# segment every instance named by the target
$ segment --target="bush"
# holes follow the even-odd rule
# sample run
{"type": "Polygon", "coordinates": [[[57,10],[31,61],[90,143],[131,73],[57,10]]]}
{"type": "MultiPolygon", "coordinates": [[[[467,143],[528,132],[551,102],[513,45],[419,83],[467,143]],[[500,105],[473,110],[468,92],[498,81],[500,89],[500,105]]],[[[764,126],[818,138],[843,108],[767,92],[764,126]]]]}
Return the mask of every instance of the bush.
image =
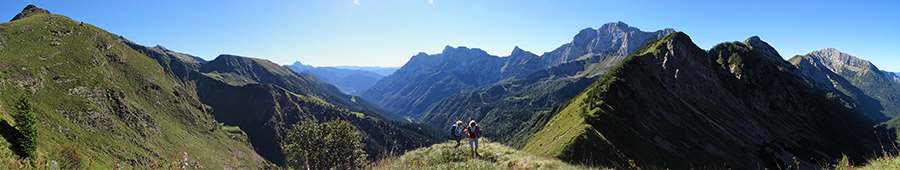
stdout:
{"type": "Polygon", "coordinates": [[[77,148],[70,146],[63,146],[60,151],[60,161],[60,168],[63,169],[81,169],[82,167],[82,162],[83,156],[77,148]]]}
{"type": "Polygon", "coordinates": [[[20,150],[23,157],[29,157],[33,156],[38,146],[40,141],[37,128],[35,125],[37,121],[37,119],[33,112],[32,105],[28,97],[22,97],[17,103],[17,108],[19,112],[13,116],[16,124],[16,126],[19,131],[19,136],[18,145],[20,150]]]}
{"type": "Polygon", "coordinates": [[[359,132],[353,125],[346,121],[330,121],[322,124],[318,124],[310,120],[293,124],[293,128],[288,133],[289,144],[281,147],[286,157],[286,162],[287,166],[297,169],[316,169],[361,169],[366,163],[365,154],[362,149],[364,145],[361,142],[362,138],[359,132]]]}

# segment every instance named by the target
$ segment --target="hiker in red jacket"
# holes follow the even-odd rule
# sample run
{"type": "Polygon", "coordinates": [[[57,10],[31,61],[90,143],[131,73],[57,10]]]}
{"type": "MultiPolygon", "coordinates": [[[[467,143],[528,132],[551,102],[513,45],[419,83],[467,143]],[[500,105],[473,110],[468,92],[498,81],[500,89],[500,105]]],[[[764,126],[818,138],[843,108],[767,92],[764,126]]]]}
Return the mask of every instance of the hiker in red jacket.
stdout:
{"type": "Polygon", "coordinates": [[[469,126],[464,129],[464,133],[468,134],[469,139],[468,139],[472,153],[473,153],[473,157],[477,155],[477,156],[481,156],[477,153],[478,145],[478,139],[479,137],[482,133],[480,129],[476,124],[477,123],[474,120],[470,121],[469,126]]]}

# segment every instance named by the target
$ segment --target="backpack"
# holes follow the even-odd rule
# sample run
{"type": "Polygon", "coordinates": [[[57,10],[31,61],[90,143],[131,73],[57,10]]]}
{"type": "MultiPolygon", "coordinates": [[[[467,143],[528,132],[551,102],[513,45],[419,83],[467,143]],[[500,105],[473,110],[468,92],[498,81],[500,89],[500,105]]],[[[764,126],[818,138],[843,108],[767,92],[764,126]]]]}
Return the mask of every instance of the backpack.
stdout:
{"type": "Polygon", "coordinates": [[[450,129],[450,132],[451,136],[458,137],[458,134],[456,132],[458,128],[459,127],[455,124],[453,124],[450,129]]]}
{"type": "Polygon", "coordinates": [[[475,126],[473,130],[471,127],[467,127],[466,130],[470,134],[468,134],[470,138],[473,138],[478,136],[478,134],[481,134],[480,128],[477,126],[475,126]]]}

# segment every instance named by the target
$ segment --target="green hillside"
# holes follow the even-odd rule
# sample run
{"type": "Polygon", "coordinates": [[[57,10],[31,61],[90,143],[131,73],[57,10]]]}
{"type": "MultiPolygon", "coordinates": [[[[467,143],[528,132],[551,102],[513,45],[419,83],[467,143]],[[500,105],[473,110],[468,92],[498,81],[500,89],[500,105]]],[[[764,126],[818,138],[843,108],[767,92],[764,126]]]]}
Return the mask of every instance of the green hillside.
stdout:
{"type": "MultiPolygon", "coordinates": [[[[0,101],[0,125],[6,133],[14,130],[15,123],[10,116],[18,112],[13,102],[24,96],[30,97],[38,120],[38,128],[41,141],[35,158],[19,159],[9,147],[16,139],[7,133],[3,134],[0,169],[19,169],[24,168],[47,169],[52,166],[77,167],[88,169],[110,169],[114,168],[135,169],[160,168],[169,169],[185,165],[195,168],[219,169],[264,167],[271,164],[258,156],[247,141],[233,138],[239,130],[226,131],[231,127],[222,126],[210,115],[194,93],[174,77],[169,74],[154,60],[130,48],[115,35],[94,26],[73,20],[61,15],[54,15],[48,13],[26,13],[23,18],[0,24],[0,83],[0,93],[3,97],[0,101]]],[[[29,6],[25,11],[38,11],[33,6],[29,6]]]]}
{"type": "Polygon", "coordinates": [[[529,139],[523,150],[541,155],[554,156],[570,162],[585,162],[620,168],[664,168],[737,169],[783,168],[788,166],[821,167],[822,161],[833,162],[845,154],[856,163],[882,150],[880,146],[890,147],[889,141],[879,139],[873,132],[884,135],[886,130],[872,128],[873,123],[862,116],[860,111],[846,107],[820,89],[814,88],[792,73],[792,68],[776,63],[756,48],[740,42],[722,43],[707,51],[699,49],[685,33],[674,33],[646,44],[580,94],[555,108],[543,128],[529,139]]]}
{"type": "Polygon", "coordinates": [[[480,157],[476,158],[472,158],[467,144],[463,144],[458,147],[454,147],[456,142],[447,142],[433,145],[428,147],[417,149],[396,157],[387,157],[371,164],[367,169],[387,170],[404,169],[483,169],[487,170],[506,169],[564,169],[568,170],[583,169],[601,169],[599,168],[589,167],[569,164],[554,158],[543,157],[514,149],[508,146],[482,139],[479,150],[480,157]]]}

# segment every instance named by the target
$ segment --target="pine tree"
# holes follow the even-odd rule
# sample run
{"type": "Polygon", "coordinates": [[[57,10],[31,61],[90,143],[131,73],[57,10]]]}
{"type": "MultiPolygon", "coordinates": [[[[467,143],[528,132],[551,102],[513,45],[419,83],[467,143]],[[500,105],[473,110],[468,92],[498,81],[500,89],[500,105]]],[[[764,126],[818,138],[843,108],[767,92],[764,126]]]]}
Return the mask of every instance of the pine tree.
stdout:
{"type": "Polygon", "coordinates": [[[33,112],[32,104],[29,97],[25,96],[20,99],[17,104],[18,113],[14,115],[14,119],[20,136],[18,141],[19,147],[24,157],[29,157],[33,156],[40,142],[38,134],[37,126],[35,126],[37,119],[33,112]]]}

